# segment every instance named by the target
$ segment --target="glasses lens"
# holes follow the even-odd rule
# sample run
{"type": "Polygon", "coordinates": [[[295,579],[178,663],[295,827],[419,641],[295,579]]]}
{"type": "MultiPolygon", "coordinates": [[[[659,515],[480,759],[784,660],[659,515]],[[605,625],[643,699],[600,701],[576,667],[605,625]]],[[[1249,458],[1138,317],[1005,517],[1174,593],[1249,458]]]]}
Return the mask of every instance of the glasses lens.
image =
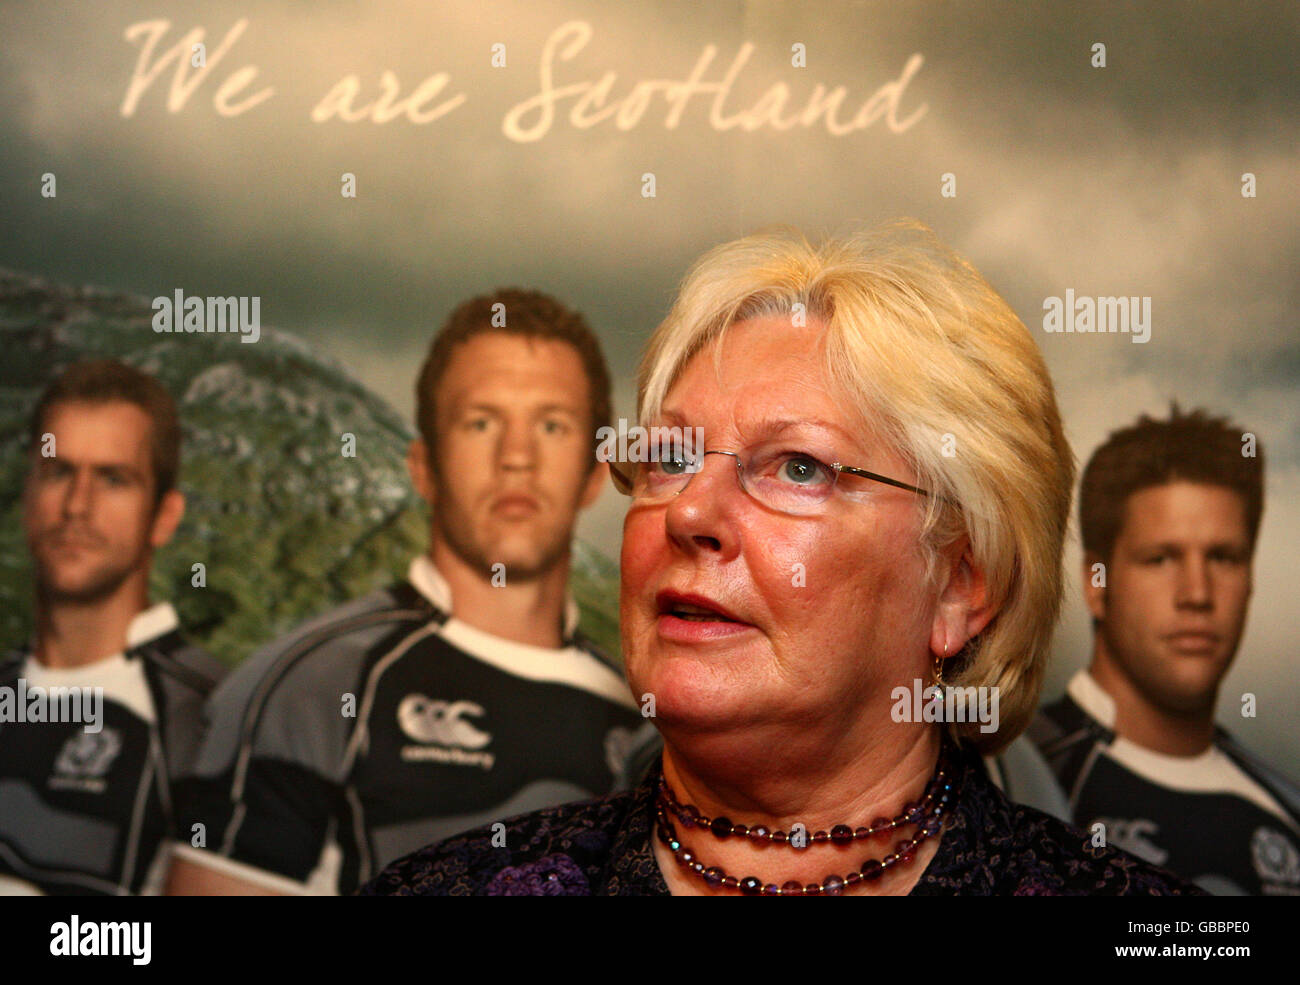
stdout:
{"type": "Polygon", "coordinates": [[[749,493],[770,508],[789,513],[799,514],[817,512],[832,494],[838,475],[837,471],[810,453],[780,445],[767,445],[751,450],[747,466],[742,472],[742,478],[749,493]]]}
{"type": "Polygon", "coordinates": [[[638,498],[657,500],[675,495],[685,487],[692,475],[700,470],[699,461],[682,453],[681,448],[665,447],[654,449],[652,456],[654,460],[636,464],[634,495],[638,498]]]}
{"type": "Polygon", "coordinates": [[[609,462],[611,479],[616,489],[621,493],[640,500],[654,501],[671,498],[684,488],[692,475],[702,468],[702,453],[674,435],[662,439],[656,429],[651,429],[652,439],[636,448],[638,461],[613,461],[609,462]]]}
{"type": "Polygon", "coordinates": [[[621,494],[627,496],[634,496],[635,472],[636,466],[630,463],[609,461],[608,465],[611,481],[617,491],[621,494]]]}

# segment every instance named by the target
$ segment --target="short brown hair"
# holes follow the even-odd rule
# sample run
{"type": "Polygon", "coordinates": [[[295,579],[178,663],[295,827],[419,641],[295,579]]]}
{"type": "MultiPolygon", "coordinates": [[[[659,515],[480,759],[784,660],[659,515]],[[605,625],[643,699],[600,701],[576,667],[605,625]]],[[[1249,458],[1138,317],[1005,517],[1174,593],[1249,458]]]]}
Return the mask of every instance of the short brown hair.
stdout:
{"type": "Polygon", "coordinates": [[[38,399],[30,420],[29,440],[31,449],[39,447],[51,409],[57,405],[75,402],[102,403],[121,401],[136,405],[149,417],[152,424],[150,438],[151,460],[155,485],[155,507],[167,492],[175,488],[180,464],[181,429],[175,401],[166,388],[150,375],[113,359],[98,359],[71,365],[55,378],[38,399]]]}
{"type": "Polygon", "coordinates": [[[418,431],[431,451],[437,446],[436,393],[455,347],[479,335],[492,333],[560,341],[572,346],[580,357],[589,386],[591,418],[593,465],[598,442],[596,430],[610,423],[612,409],[610,376],[599,342],[581,314],[566,307],[554,298],[534,290],[503,288],[492,293],[467,300],[454,309],[432,342],[416,383],[416,414],[418,431]],[[501,325],[493,325],[494,307],[503,304],[505,316],[501,325]]]}
{"type": "Polygon", "coordinates": [[[1263,508],[1264,453],[1255,436],[1230,423],[1226,418],[1213,418],[1200,408],[1184,415],[1173,401],[1168,420],[1159,420],[1143,415],[1134,425],[1115,431],[1092,456],[1083,473],[1080,495],[1080,527],[1084,551],[1108,562],[1122,528],[1128,497],[1142,489],[1182,481],[1225,487],[1241,495],[1245,506],[1250,546],[1253,553],[1263,508]],[[1253,446],[1253,456],[1244,453],[1248,438],[1253,446]]]}

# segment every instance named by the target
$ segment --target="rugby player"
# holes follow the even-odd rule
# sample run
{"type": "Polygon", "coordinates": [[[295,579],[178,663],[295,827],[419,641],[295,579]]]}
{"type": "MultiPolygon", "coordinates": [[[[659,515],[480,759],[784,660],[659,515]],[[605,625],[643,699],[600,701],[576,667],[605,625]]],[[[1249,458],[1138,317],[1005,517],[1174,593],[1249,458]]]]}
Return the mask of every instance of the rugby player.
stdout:
{"type": "Polygon", "coordinates": [[[113,360],[99,360],[70,366],[40,397],[31,418],[29,459],[23,499],[26,541],[35,567],[35,629],[30,645],[0,661],[0,738],[0,891],[59,894],[129,894],[159,892],[176,829],[175,801],[201,737],[202,702],[225,672],[221,665],[184,639],[170,603],[150,604],[148,586],[154,552],[170,541],[184,513],[184,498],[176,486],[180,452],[180,428],[173,398],[154,378],[113,360]]]}
{"type": "Polygon", "coordinates": [[[626,783],[624,764],[643,719],[623,680],[577,629],[577,608],[567,593],[572,535],[578,512],[595,501],[606,479],[605,465],[596,460],[596,430],[610,418],[609,376],[597,341],[580,315],[538,292],[507,289],[459,305],[433,341],[416,385],[418,436],[409,449],[408,467],[416,489],[431,507],[430,549],[412,561],[406,581],[324,615],[248,659],[210,701],[211,726],[198,765],[201,783],[191,809],[195,840],[176,849],[170,888],[175,893],[348,893],[412,850],[463,830],[547,805],[604,794],[626,783]]]}
{"type": "Polygon", "coordinates": [[[1116,845],[1221,895],[1300,895],[1300,788],[1247,751],[1213,721],[1219,688],[1237,653],[1252,588],[1252,563],[1263,507],[1263,458],[1254,435],[1198,411],[1183,415],[1174,404],[1168,421],[1142,417],[1134,426],[1113,433],[1088,464],[1081,483],[1080,522],[1084,551],[1084,593],[1095,624],[1091,666],[1073,676],[1062,699],[1043,708],[1030,731],[1067,793],[1074,821],[1116,845]]]}

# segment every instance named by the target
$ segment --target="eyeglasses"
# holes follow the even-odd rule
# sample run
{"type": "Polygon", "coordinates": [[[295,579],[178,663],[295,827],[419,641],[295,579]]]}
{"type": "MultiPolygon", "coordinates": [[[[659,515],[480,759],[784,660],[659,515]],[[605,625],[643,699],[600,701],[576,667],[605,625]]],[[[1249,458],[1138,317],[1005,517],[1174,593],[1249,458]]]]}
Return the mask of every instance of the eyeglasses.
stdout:
{"type": "Polygon", "coordinates": [[[680,447],[647,456],[658,461],[609,463],[611,478],[616,489],[640,503],[653,504],[665,502],[685,490],[694,475],[702,470],[704,457],[713,453],[735,458],[738,477],[742,489],[760,504],[777,511],[795,515],[819,513],[830,498],[842,473],[886,484],[924,496],[930,495],[927,490],[876,473],[835,462],[826,463],[807,453],[792,450],[785,444],[769,443],[748,448],[744,454],[717,449],[701,453],[685,454],[680,447]]]}

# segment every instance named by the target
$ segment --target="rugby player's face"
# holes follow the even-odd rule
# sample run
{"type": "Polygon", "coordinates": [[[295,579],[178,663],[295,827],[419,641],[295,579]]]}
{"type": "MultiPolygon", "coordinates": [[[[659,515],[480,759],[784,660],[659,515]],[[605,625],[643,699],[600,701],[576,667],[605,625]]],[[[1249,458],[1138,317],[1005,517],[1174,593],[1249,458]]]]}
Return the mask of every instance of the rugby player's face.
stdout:
{"type": "Polygon", "coordinates": [[[565,342],[489,333],[473,337],[456,348],[443,374],[437,399],[438,443],[430,476],[434,530],[461,559],[486,576],[498,562],[505,565],[506,580],[537,578],[567,559],[578,510],[594,500],[602,488],[601,476],[592,472],[593,434],[587,376],[577,351],[565,342]]]}
{"type": "Polygon", "coordinates": [[[1085,570],[1085,584],[1091,613],[1101,621],[1100,632],[1110,659],[1150,703],[1174,713],[1194,713],[1212,709],[1219,684],[1232,662],[1243,630],[1251,588],[1251,561],[1244,499],[1237,493],[1224,487],[1181,481],[1140,490],[1128,498],[1123,526],[1106,571],[1106,588],[1093,587],[1090,571],[1085,570]]]}
{"type": "Polygon", "coordinates": [[[112,594],[132,573],[148,571],[152,549],[165,543],[173,530],[163,512],[154,510],[154,485],[150,447],[151,421],[147,414],[133,403],[115,401],[104,403],[70,402],[53,405],[46,417],[45,433],[53,436],[53,457],[43,457],[41,445],[33,449],[24,489],[24,526],[41,596],[48,601],[94,602],[112,594]]]}

